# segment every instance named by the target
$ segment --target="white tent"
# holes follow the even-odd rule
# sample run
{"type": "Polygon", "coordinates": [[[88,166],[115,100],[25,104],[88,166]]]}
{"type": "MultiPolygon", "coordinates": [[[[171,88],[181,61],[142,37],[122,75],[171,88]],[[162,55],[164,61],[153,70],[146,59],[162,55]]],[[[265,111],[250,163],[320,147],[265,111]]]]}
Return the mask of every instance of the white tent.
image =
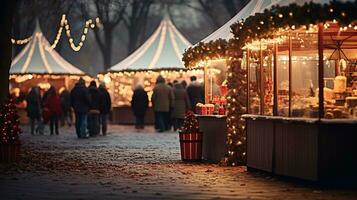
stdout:
{"type": "Polygon", "coordinates": [[[80,75],[84,75],[85,73],[72,65],[60,56],[55,50],[50,48],[50,44],[49,43],[44,36],[37,20],[35,30],[32,36],[31,40],[13,60],[11,66],[10,70],[10,74],[57,74],[80,75]]]}
{"type": "Polygon", "coordinates": [[[185,69],[181,59],[183,53],[185,49],[192,45],[177,29],[169,18],[165,17],[161,22],[159,26],[153,34],[149,38],[146,42],[130,55],[125,59],[120,62],[109,69],[109,71],[126,71],[139,70],[172,69],[185,69]]]}
{"type": "Polygon", "coordinates": [[[262,12],[266,9],[270,8],[274,5],[284,6],[288,5],[292,3],[302,4],[306,2],[316,2],[327,3],[331,1],[329,0],[251,0],[248,4],[231,19],[225,24],[214,32],[202,40],[201,42],[208,42],[212,40],[223,39],[229,40],[229,39],[233,38],[233,33],[232,35],[230,26],[240,20],[245,19],[252,15],[256,13],[262,12]]]}

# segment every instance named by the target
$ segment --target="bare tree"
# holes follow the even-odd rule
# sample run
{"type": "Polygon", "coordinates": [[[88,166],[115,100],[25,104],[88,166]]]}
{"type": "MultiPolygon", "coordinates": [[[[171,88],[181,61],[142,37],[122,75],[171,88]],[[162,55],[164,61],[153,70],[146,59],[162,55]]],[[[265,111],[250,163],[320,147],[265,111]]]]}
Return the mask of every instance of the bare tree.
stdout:
{"type": "Polygon", "coordinates": [[[97,42],[103,58],[104,69],[107,69],[111,67],[112,53],[112,49],[113,35],[115,28],[123,19],[124,14],[128,3],[126,0],[94,0],[90,1],[81,1],[80,4],[81,12],[84,18],[86,19],[95,17],[99,17],[101,26],[100,28],[95,28],[94,31],[95,38],[97,42]]]}
{"type": "Polygon", "coordinates": [[[215,29],[219,28],[225,21],[222,21],[222,19],[231,18],[237,14],[250,0],[197,0],[193,1],[187,0],[180,0],[179,2],[184,4],[189,7],[198,11],[204,14],[211,20],[212,24],[215,29]],[[195,5],[195,3],[199,5],[199,6],[195,5]],[[228,13],[228,17],[227,15],[226,13],[228,13]]]}
{"type": "Polygon", "coordinates": [[[134,51],[137,46],[138,41],[140,36],[143,32],[147,23],[147,21],[151,5],[154,3],[154,0],[144,0],[146,1],[138,0],[132,0],[130,4],[130,7],[128,7],[123,21],[126,28],[128,32],[128,44],[127,49],[129,54],[134,51]]]}

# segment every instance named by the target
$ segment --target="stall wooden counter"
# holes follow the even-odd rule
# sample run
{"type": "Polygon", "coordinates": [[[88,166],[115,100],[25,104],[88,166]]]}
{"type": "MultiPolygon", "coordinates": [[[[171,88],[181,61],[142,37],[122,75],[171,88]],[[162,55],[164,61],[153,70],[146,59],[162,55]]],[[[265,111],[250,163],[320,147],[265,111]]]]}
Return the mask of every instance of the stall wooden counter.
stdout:
{"type": "Polygon", "coordinates": [[[248,169],[257,169],[273,173],[279,175],[294,177],[314,181],[338,181],[352,180],[357,177],[357,150],[356,146],[357,140],[357,119],[323,119],[301,118],[255,115],[247,114],[242,117],[246,119],[247,127],[247,165],[248,169]]]}
{"type": "Polygon", "coordinates": [[[214,163],[219,163],[223,159],[226,152],[227,130],[226,115],[195,115],[198,119],[199,123],[199,127],[203,134],[203,148],[202,153],[203,159],[209,162],[214,163]]]}

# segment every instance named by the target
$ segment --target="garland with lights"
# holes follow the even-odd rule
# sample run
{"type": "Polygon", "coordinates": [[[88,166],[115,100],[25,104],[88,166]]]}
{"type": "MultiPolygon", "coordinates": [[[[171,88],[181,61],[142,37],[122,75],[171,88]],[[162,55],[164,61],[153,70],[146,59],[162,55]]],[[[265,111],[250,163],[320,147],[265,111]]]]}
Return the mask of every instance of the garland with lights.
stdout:
{"type": "Polygon", "coordinates": [[[296,4],[291,4],[287,6],[279,7],[281,6],[273,6],[270,10],[266,10],[262,13],[258,13],[253,16],[248,17],[246,20],[237,22],[231,26],[232,32],[237,40],[239,47],[243,47],[247,43],[260,39],[270,39],[275,37],[279,31],[286,30],[292,30],[304,27],[307,30],[317,23],[325,23],[329,21],[338,22],[341,27],[340,30],[346,30],[350,27],[357,31],[357,25],[356,21],[357,17],[357,13],[355,9],[357,5],[357,1],[351,2],[344,2],[334,1],[327,4],[321,4],[310,2],[300,6],[296,4]]]}
{"type": "Polygon", "coordinates": [[[263,38],[271,38],[275,37],[277,32],[281,31],[281,29],[291,29],[293,30],[302,27],[309,29],[311,24],[315,24],[319,22],[336,21],[342,26],[345,26],[340,30],[345,30],[348,28],[352,28],[357,31],[357,25],[356,21],[357,17],[357,12],[353,9],[357,7],[357,1],[351,2],[344,2],[334,1],[327,4],[321,4],[310,2],[300,6],[296,4],[291,4],[287,6],[273,6],[270,10],[266,10],[262,13],[257,13],[253,16],[251,16],[244,20],[238,21],[230,26],[235,38],[228,41],[220,39],[206,43],[201,42],[194,46],[187,49],[184,53],[182,59],[186,67],[191,68],[197,66],[202,61],[213,59],[217,59],[221,57],[226,57],[226,49],[233,45],[240,49],[247,43],[263,38]]]}
{"type": "Polygon", "coordinates": [[[246,69],[242,67],[242,59],[234,59],[229,62],[228,68],[227,85],[228,86],[227,103],[227,152],[225,156],[224,161],[222,164],[232,166],[241,165],[245,165],[246,161],[246,144],[245,121],[240,117],[247,112],[247,107],[246,102],[247,96],[247,84],[246,79],[247,73],[246,69]]]}
{"type": "MultiPolygon", "coordinates": [[[[85,22],[85,26],[83,29],[82,35],[80,37],[80,42],[77,44],[74,43],[74,40],[71,35],[71,32],[69,23],[66,17],[66,15],[62,15],[61,21],[60,22],[60,26],[57,32],[55,39],[53,43],[47,50],[51,51],[52,50],[57,46],[61,37],[64,28],[66,31],[66,35],[71,48],[74,51],[80,51],[86,39],[86,36],[88,33],[89,28],[93,29],[94,28],[101,22],[97,16],[94,23],[92,19],[90,19],[85,22]]],[[[11,40],[12,44],[21,45],[27,44],[27,43],[31,41],[32,37],[31,35],[30,37],[23,39],[17,40],[12,38],[11,40]]]]}
{"type": "Polygon", "coordinates": [[[14,144],[18,144],[20,143],[19,136],[22,132],[21,128],[19,126],[19,117],[17,113],[15,102],[15,101],[10,95],[4,104],[4,105],[0,110],[0,145],[14,144]]]}

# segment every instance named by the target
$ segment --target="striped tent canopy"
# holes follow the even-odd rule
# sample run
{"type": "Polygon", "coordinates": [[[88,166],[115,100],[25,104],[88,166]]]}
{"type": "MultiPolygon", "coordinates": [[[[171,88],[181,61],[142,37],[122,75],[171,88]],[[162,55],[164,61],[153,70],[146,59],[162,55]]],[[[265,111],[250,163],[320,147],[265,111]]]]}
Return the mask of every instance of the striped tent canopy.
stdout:
{"type": "Polygon", "coordinates": [[[329,0],[250,0],[250,2],[240,11],[231,19],[225,24],[214,32],[202,40],[201,42],[208,42],[212,40],[223,39],[229,40],[229,39],[233,38],[233,33],[232,35],[231,30],[230,26],[239,20],[245,19],[252,15],[256,13],[262,12],[266,9],[268,9],[274,5],[284,6],[288,5],[292,3],[302,4],[308,2],[314,2],[327,3],[331,1],[329,0]]]}
{"type": "Polygon", "coordinates": [[[59,55],[55,50],[50,48],[50,44],[49,43],[44,36],[37,20],[35,30],[32,36],[31,40],[13,60],[11,66],[10,70],[10,74],[39,74],[76,75],[84,75],[85,73],[72,65],[59,55]]]}
{"type": "Polygon", "coordinates": [[[149,38],[146,42],[125,59],[120,62],[109,69],[109,71],[139,71],[146,70],[177,69],[185,69],[182,60],[181,60],[184,50],[192,45],[177,29],[169,18],[170,17],[164,17],[159,26],[153,34],[149,38]]]}

